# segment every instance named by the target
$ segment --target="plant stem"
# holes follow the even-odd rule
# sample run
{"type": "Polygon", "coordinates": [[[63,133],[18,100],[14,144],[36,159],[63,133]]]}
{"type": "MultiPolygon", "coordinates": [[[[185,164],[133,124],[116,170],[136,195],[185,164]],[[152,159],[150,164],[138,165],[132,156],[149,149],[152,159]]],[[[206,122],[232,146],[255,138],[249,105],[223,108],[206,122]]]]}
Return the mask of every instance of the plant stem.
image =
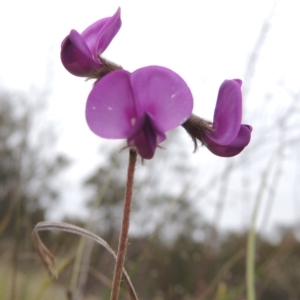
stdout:
{"type": "Polygon", "coordinates": [[[256,300],[255,285],[255,259],[256,237],[256,225],[259,211],[263,196],[267,186],[267,184],[275,159],[271,157],[262,175],[261,183],[257,193],[256,198],[255,205],[252,217],[251,227],[248,232],[247,243],[246,269],[246,278],[247,296],[247,300],[256,300]]]}
{"type": "Polygon", "coordinates": [[[132,198],[132,194],[134,178],[134,174],[137,155],[136,149],[130,147],[129,156],[129,162],[127,174],[127,179],[125,195],[122,226],[119,239],[119,243],[116,262],[113,281],[112,285],[111,300],[118,300],[123,268],[126,252],[127,246],[130,217],[132,198]]]}

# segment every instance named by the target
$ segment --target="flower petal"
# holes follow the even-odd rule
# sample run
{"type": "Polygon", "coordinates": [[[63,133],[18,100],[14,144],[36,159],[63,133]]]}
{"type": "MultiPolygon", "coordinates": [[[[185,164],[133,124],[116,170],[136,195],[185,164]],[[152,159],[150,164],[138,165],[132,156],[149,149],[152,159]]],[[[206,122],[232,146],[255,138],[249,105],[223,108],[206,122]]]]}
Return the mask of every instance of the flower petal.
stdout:
{"type": "Polygon", "coordinates": [[[86,117],[89,127],[93,132],[101,137],[108,138],[126,138],[129,146],[133,146],[137,148],[138,152],[143,158],[148,159],[153,157],[157,145],[166,138],[165,131],[178,126],[188,118],[192,111],[193,101],[191,93],[185,82],[177,74],[170,70],[162,67],[146,67],[136,71],[131,74],[124,70],[120,70],[114,71],[106,75],[96,83],[88,98],[86,109],[86,117]]]}
{"type": "Polygon", "coordinates": [[[180,125],[188,119],[192,113],[193,103],[193,98],[190,89],[182,78],[174,72],[166,68],[158,66],[150,66],[139,69],[132,73],[131,78],[131,82],[137,105],[138,113],[140,116],[144,113],[151,115],[156,125],[164,132],[172,129],[180,125]]]}
{"type": "Polygon", "coordinates": [[[76,76],[88,76],[98,69],[100,65],[100,60],[98,63],[93,60],[92,55],[90,50],[87,46],[82,37],[77,31],[71,30],[70,34],[68,35],[62,43],[61,50],[61,60],[65,68],[72,74],[76,76]]]}
{"type": "Polygon", "coordinates": [[[237,136],[232,142],[231,144],[224,146],[218,144],[214,142],[207,137],[202,138],[205,144],[205,145],[210,151],[216,155],[223,157],[230,157],[234,156],[238,154],[249,144],[251,137],[252,127],[248,125],[241,125],[240,129],[237,136]]]}
{"type": "Polygon", "coordinates": [[[211,140],[220,145],[229,145],[237,136],[239,132],[241,124],[242,112],[242,107],[241,80],[235,79],[237,80],[225,80],[220,87],[215,110],[213,126],[215,131],[207,134],[211,140]]]}
{"type": "Polygon", "coordinates": [[[158,127],[157,127],[155,123],[152,119],[151,116],[145,113],[136,123],[127,139],[128,145],[136,147],[140,156],[145,159],[150,159],[154,156],[155,150],[158,144],[163,141],[166,137],[165,133],[158,127]]]}
{"type": "Polygon", "coordinates": [[[62,43],[61,52],[61,60],[66,69],[72,74],[76,76],[91,77],[95,76],[95,74],[100,68],[102,63],[99,57],[105,50],[121,27],[120,7],[112,17],[101,19],[90,26],[80,35],[76,30],[72,30],[62,43]]]}
{"type": "Polygon", "coordinates": [[[94,23],[82,32],[82,37],[91,51],[93,56],[94,60],[98,60],[98,55],[104,52],[107,47],[110,43],[119,30],[121,26],[120,11],[119,7],[115,14],[111,17],[105,18],[98,21],[94,23]]]}
{"type": "Polygon", "coordinates": [[[88,97],[86,108],[86,116],[87,122],[91,130],[97,135],[101,137],[110,139],[127,138],[132,130],[132,127],[137,118],[133,92],[132,91],[130,80],[130,73],[124,70],[118,70],[108,74],[96,83],[88,97]]]}

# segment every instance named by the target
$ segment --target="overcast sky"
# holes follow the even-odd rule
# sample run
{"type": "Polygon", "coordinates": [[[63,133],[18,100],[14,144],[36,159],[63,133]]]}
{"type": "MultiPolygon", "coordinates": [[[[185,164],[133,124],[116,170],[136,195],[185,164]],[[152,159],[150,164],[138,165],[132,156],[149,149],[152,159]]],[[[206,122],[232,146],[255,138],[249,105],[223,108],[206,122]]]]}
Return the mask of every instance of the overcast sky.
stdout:
{"type": "MultiPolygon", "coordinates": [[[[282,91],[281,86],[295,92],[299,90],[300,66],[299,55],[300,51],[299,34],[300,22],[298,0],[276,1],[271,0],[233,1],[198,1],[154,0],[150,1],[132,0],[125,1],[83,0],[46,1],[35,0],[2,1],[0,5],[0,36],[1,40],[0,73],[0,85],[4,87],[28,92],[33,87],[42,88],[46,86],[52,89],[48,114],[49,120],[55,120],[60,134],[59,148],[77,160],[77,168],[81,170],[89,170],[99,146],[99,140],[87,127],[84,114],[86,98],[91,88],[92,82],[86,82],[81,78],[74,77],[65,70],[60,61],[60,45],[65,36],[73,29],[81,32],[92,23],[99,19],[113,15],[119,6],[121,9],[122,28],[102,56],[121,65],[129,71],[148,65],[161,65],[169,68],[180,74],[191,88],[195,103],[195,112],[208,119],[212,118],[218,88],[224,79],[239,78],[246,81],[248,64],[264,26],[267,34],[260,39],[259,48],[259,56],[254,56],[255,67],[253,79],[249,82],[251,89],[244,104],[244,123],[250,123],[254,126],[253,139],[260,134],[260,120],[252,117],[260,108],[260,104],[266,95],[272,95],[273,99],[268,108],[270,114],[284,108],[291,99],[282,91]]],[[[294,214],[294,207],[292,201],[275,207],[273,220],[289,222],[294,214]]],[[[228,223],[233,218],[229,214],[228,223]]],[[[252,151],[250,147],[244,151],[252,151]]],[[[220,158],[212,158],[219,162],[220,158]]]]}

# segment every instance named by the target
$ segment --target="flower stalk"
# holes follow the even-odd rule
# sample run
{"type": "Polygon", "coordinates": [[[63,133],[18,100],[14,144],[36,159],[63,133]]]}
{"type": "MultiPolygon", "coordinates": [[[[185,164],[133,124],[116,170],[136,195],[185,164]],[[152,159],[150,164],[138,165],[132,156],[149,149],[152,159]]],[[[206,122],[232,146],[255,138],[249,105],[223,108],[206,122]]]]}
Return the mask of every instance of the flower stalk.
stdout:
{"type": "Polygon", "coordinates": [[[134,181],[134,175],[135,167],[137,156],[137,152],[135,148],[130,148],[129,153],[129,161],[127,175],[127,179],[125,195],[124,203],[123,216],[122,226],[120,234],[119,241],[118,249],[114,274],[113,281],[112,285],[111,300],[117,300],[119,296],[120,286],[127,247],[130,218],[132,198],[133,185],[134,181]]]}

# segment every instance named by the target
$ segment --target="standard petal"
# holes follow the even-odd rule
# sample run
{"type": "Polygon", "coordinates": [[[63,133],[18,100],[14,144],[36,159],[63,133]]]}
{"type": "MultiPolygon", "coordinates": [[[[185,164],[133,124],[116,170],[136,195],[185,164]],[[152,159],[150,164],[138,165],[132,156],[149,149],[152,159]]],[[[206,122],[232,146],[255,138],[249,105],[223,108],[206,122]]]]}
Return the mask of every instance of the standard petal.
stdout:
{"type": "Polygon", "coordinates": [[[241,125],[240,129],[237,136],[233,141],[231,144],[224,146],[217,144],[211,140],[207,137],[202,138],[205,144],[205,145],[211,152],[218,156],[225,157],[230,157],[234,156],[238,154],[249,144],[251,137],[252,127],[248,125],[241,125]]]}
{"type": "Polygon", "coordinates": [[[120,11],[119,7],[115,14],[111,17],[105,18],[98,21],[94,23],[84,30],[82,34],[81,33],[82,37],[91,51],[93,56],[94,60],[98,60],[98,55],[104,52],[107,47],[110,43],[119,30],[121,26],[120,11]]]}
{"type": "Polygon", "coordinates": [[[90,75],[99,68],[100,62],[96,63],[93,59],[91,52],[78,32],[72,29],[70,33],[62,43],[61,50],[61,60],[65,68],[72,74],[76,76],[81,76],[85,77],[90,75]]]}
{"type": "Polygon", "coordinates": [[[225,80],[220,87],[215,110],[214,117],[213,125],[215,132],[208,134],[211,140],[220,145],[229,145],[236,137],[240,129],[241,124],[242,112],[242,105],[241,80],[235,79],[237,80],[225,80]]]}
{"type": "Polygon", "coordinates": [[[124,70],[119,70],[110,73],[97,82],[90,93],[88,97],[86,108],[86,116],[87,122],[91,130],[97,135],[101,137],[110,139],[127,138],[131,131],[134,123],[136,122],[137,116],[133,94],[130,81],[130,73],[124,70]]]}
{"type": "Polygon", "coordinates": [[[139,69],[132,73],[131,77],[131,81],[139,115],[145,113],[149,113],[159,128],[165,132],[179,126],[189,118],[192,112],[193,104],[193,98],[189,88],[183,79],[176,73],[166,68],[158,66],[150,66],[139,69]]]}

